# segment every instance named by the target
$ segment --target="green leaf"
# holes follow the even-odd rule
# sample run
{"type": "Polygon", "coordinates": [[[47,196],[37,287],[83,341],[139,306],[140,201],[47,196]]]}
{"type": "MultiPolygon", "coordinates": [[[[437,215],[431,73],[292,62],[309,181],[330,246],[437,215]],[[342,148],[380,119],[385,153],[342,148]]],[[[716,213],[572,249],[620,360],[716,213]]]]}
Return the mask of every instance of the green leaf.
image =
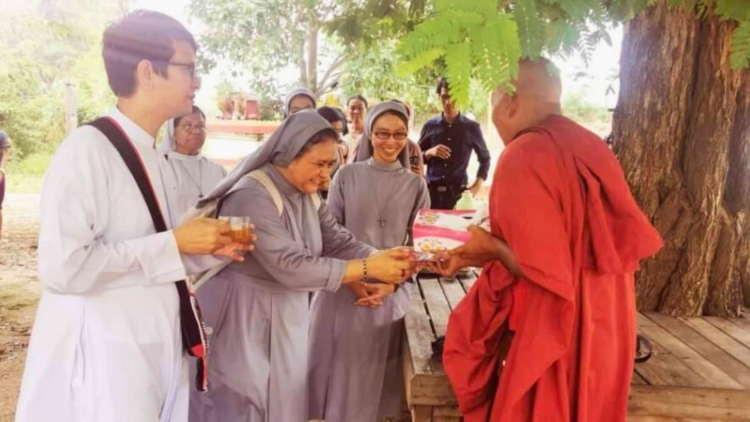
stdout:
{"type": "Polygon", "coordinates": [[[545,43],[544,29],[538,14],[535,0],[518,0],[513,11],[516,23],[517,23],[522,50],[523,57],[536,58],[540,56],[545,43]]]}
{"type": "Polygon", "coordinates": [[[468,43],[449,45],[445,54],[446,65],[446,76],[449,82],[451,89],[451,96],[453,100],[458,108],[465,108],[469,102],[470,79],[471,73],[471,49],[468,43]]]}
{"type": "Polygon", "coordinates": [[[558,5],[567,13],[568,17],[574,20],[583,20],[589,12],[592,7],[593,6],[589,0],[546,0],[545,3],[554,5],[558,5]]]}
{"type": "Polygon", "coordinates": [[[750,21],[742,21],[738,27],[734,31],[732,36],[730,61],[733,68],[737,70],[746,69],[750,64],[750,21]]]}
{"type": "Polygon", "coordinates": [[[400,63],[397,68],[397,75],[402,78],[406,77],[411,74],[415,73],[420,70],[431,65],[432,63],[446,54],[445,50],[442,48],[435,48],[424,51],[408,61],[400,63]]]}
{"type": "Polygon", "coordinates": [[[726,20],[734,20],[741,21],[750,19],[750,1],[744,0],[718,0],[715,13],[726,20]]]}

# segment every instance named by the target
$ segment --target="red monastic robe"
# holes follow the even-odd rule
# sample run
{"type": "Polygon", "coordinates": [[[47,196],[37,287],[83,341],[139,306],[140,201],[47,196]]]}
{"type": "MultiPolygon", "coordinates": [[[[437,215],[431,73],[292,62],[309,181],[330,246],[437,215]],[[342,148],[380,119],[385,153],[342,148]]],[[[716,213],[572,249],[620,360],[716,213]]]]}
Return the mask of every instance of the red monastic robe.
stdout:
{"type": "Polygon", "coordinates": [[[662,245],[662,239],[635,202],[618,162],[604,142],[591,132],[562,116],[551,116],[542,125],[524,130],[508,146],[499,160],[490,194],[491,232],[506,241],[526,277],[518,280],[497,260],[485,265],[481,276],[449,318],[443,361],[466,421],[614,422],[626,420],[628,394],[634,365],[636,326],[634,275],[640,260],[655,254],[662,245]],[[503,368],[497,352],[500,339],[506,329],[515,333],[503,368]]]}

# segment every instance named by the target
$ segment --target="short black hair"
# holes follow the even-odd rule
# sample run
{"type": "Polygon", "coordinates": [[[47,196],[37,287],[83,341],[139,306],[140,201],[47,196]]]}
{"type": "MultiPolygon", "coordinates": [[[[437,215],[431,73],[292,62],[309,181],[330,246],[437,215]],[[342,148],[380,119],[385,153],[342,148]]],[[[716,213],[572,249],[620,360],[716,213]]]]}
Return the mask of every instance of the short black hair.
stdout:
{"type": "Polygon", "coordinates": [[[356,99],[364,103],[365,107],[365,108],[369,108],[369,106],[368,102],[364,96],[358,94],[356,95],[350,96],[347,100],[346,104],[348,108],[351,101],[356,99]]]}
{"type": "Polygon", "coordinates": [[[337,133],[331,128],[327,128],[318,132],[311,137],[305,144],[297,154],[293,160],[296,160],[307,154],[312,147],[320,143],[331,140],[336,141],[339,139],[337,133]]]}
{"type": "Polygon", "coordinates": [[[204,118],[202,119],[206,120],[206,116],[204,112],[197,106],[193,105],[191,113],[181,116],[175,118],[174,121],[174,126],[177,127],[183,118],[189,115],[195,114],[199,114],[204,118]]]}
{"type": "Polygon", "coordinates": [[[333,123],[337,121],[341,121],[346,126],[346,119],[341,117],[343,116],[335,108],[324,106],[317,109],[317,113],[326,120],[330,123],[333,123]]]}
{"type": "Polygon", "coordinates": [[[447,89],[445,90],[449,92],[450,92],[450,87],[448,82],[446,78],[442,77],[441,77],[438,82],[436,88],[436,94],[440,95],[443,88],[447,89]]]}
{"type": "Polygon", "coordinates": [[[137,10],[125,16],[108,27],[105,31],[103,37],[103,57],[109,84],[114,94],[119,97],[131,97],[136,91],[136,68],[141,61],[146,60],[151,62],[157,74],[165,77],[167,73],[167,65],[175,53],[173,42],[180,41],[187,42],[197,51],[197,45],[193,36],[181,23],[173,18],[158,12],[141,10],[137,10]]]}
{"type": "Polygon", "coordinates": [[[343,123],[343,131],[342,135],[345,136],[349,134],[348,126],[348,122],[346,114],[340,109],[336,108],[335,110],[339,115],[340,116],[343,123]]]}

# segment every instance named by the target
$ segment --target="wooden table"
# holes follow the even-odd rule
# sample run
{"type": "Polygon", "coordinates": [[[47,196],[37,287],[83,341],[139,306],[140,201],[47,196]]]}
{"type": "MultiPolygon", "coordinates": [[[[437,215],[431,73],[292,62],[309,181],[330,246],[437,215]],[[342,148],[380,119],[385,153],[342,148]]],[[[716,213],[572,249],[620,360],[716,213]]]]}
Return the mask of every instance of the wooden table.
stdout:
{"type": "MultiPolygon", "coordinates": [[[[630,394],[629,420],[640,422],[681,421],[683,422],[719,420],[750,421],[750,318],[729,319],[709,317],[699,318],[675,318],[658,314],[639,314],[639,332],[652,340],[655,355],[648,362],[636,365],[630,394]]],[[[473,284],[477,275],[474,271],[466,275],[460,275],[455,281],[440,279],[431,275],[420,275],[405,323],[404,372],[407,400],[414,422],[457,422],[461,420],[456,400],[441,363],[432,356],[431,342],[439,336],[444,335],[449,314],[473,284]]]]}

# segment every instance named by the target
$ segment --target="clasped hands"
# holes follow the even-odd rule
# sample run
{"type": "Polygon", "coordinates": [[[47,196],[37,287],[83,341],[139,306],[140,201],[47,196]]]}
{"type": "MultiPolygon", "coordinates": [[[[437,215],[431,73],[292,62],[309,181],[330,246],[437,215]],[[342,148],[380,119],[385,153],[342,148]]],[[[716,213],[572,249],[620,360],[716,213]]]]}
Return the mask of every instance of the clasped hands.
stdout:
{"type": "Polygon", "coordinates": [[[366,259],[367,271],[367,280],[347,284],[357,298],[355,305],[358,306],[374,308],[382,305],[385,298],[396,290],[396,286],[411,278],[416,271],[417,265],[413,249],[408,247],[397,247],[375,253],[366,259]]]}

